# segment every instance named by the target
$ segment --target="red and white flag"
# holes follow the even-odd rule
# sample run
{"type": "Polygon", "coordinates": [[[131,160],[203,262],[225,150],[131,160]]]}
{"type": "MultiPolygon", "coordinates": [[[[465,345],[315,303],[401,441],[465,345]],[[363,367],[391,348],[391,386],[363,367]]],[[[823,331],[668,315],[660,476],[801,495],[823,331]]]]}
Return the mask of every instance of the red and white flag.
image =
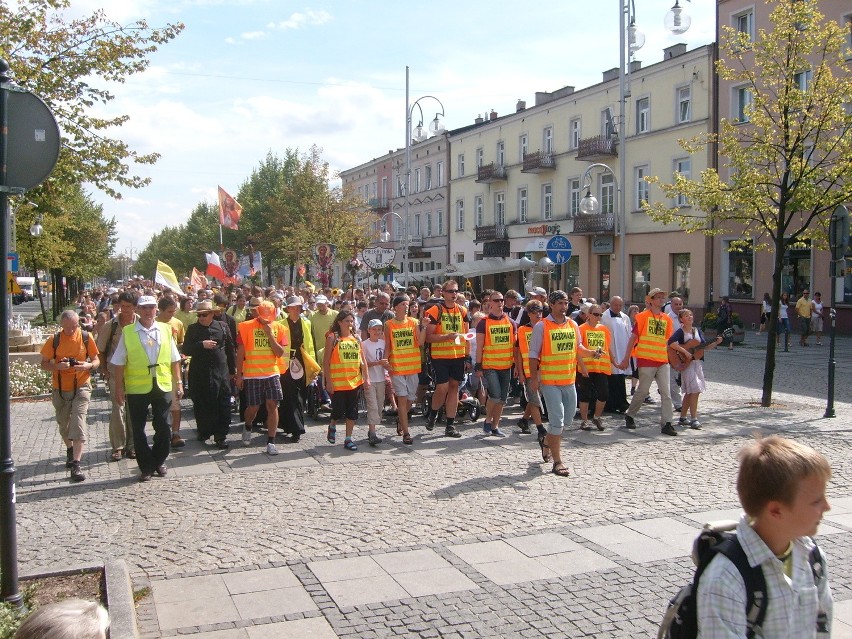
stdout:
{"type": "Polygon", "coordinates": [[[219,256],[214,252],[210,253],[205,253],[205,255],[207,262],[206,274],[224,282],[226,279],[226,275],[221,265],[219,256]]]}
{"type": "Polygon", "coordinates": [[[220,218],[219,224],[224,227],[234,230],[238,230],[238,225],[242,211],[242,206],[220,186],[218,188],[218,195],[220,218]]]}

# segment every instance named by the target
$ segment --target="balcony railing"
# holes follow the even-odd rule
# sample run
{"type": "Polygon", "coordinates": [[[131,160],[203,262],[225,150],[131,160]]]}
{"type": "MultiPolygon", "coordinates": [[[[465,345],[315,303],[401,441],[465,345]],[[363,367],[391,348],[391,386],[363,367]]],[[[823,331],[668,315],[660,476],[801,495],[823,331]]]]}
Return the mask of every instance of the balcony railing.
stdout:
{"type": "Polygon", "coordinates": [[[490,226],[477,226],[474,230],[476,233],[476,237],[475,242],[490,242],[496,240],[504,240],[507,236],[505,224],[493,224],[490,226]]]}
{"type": "Polygon", "coordinates": [[[613,157],[618,155],[618,149],[617,138],[609,136],[598,136],[581,139],[579,143],[576,160],[592,160],[596,158],[613,157]]]}
{"type": "Polygon", "coordinates": [[[582,215],[574,220],[574,226],[572,234],[584,235],[603,234],[614,233],[615,227],[614,223],[615,219],[614,213],[605,213],[596,215],[582,215]]]}
{"type": "Polygon", "coordinates": [[[555,169],[555,157],[550,153],[544,153],[540,151],[531,153],[525,153],[523,157],[523,165],[522,172],[529,173],[537,173],[555,169]]]}
{"type": "Polygon", "coordinates": [[[492,162],[478,167],[476,182],[490,183],[498,181],[505,181],[507,177],[506,167],[492,162]]]}
{"type": "Polygon", "coordinates": [[[376,211],[380,211],[387,210],[389,206],[388,198],[370,198],[368,201],[368,206],[372,209],[376,211]]]}

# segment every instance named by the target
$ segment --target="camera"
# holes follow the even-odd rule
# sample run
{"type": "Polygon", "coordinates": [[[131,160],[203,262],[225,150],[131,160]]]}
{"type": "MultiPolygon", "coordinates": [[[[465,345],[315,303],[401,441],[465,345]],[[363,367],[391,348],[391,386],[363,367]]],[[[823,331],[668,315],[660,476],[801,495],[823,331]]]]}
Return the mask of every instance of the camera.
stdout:
{"type": "Polygon", "coordinates": [[[65,358],[60,361],[67,362],[69,365],[69,367],[73,367],[78,365],[82,363],[79,361],[72,357],[70,358],[65,358]]]}

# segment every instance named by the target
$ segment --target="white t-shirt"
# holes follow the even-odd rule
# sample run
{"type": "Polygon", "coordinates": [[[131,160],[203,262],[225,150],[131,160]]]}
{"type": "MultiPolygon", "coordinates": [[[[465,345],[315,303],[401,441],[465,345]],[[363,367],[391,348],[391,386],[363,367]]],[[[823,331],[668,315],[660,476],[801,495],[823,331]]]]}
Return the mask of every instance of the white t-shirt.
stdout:
{"type": "MultiPolygon", "coordinates": [[[[365,359],[369,364],[386,358],[385,345],[385,340],[381,338],[374,342],[370,339],[362,341],[362,347],[364,351],[365,359]]],[[[382,365],[368,366],[370,383],[385,382],[385,369],[382,365]]]]}

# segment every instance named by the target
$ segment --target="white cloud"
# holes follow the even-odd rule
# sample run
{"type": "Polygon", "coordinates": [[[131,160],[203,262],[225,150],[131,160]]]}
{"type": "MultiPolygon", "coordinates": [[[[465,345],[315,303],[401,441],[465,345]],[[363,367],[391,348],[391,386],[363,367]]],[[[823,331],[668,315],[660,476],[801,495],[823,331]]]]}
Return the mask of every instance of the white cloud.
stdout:
{"type": "Polygon", "coordinates": [[[256,40],[265,38],[267,36],[267,32],[263,31],[253,31],[249,32],[241,33],[241,38],[245,40],[256,40]]]}
{"type": "Polygon", "coordinates": [[[332,15],[324,10],[315,11],[307,8],[304,12],[295,12],[286,20],[276,23],[270,24],[270,27],[280,30],[296,29],[300,29],[307,26],[318,26],[326,23],[332,20],[332,15]]]}

